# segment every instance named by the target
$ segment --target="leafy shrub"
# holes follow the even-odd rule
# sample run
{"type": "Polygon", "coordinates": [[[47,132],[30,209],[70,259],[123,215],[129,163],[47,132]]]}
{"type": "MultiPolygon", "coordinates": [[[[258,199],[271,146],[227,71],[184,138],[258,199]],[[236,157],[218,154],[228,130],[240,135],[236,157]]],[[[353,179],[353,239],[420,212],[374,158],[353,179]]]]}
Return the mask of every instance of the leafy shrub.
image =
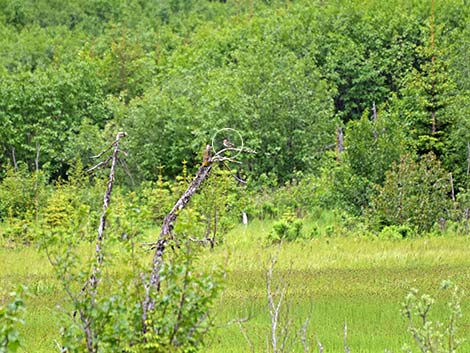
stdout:
{"type": "MultiPolygon", "coordinates": [[[[460,303],[464,293],[459,287],[449,281],[443,281],[441,285],[441,290],[452,290],[450,299],[447,303],[449,317],[443,322],[434,319],[431,315],[431,310],[435,304],[435,299],[428,294],[424,294],[420,296],[418,290],[412,289],[408,294],[402,304],[402,315],[408,323],[408,330],[412,336],[416,345],[421,353],[426,353],[430,352],[437,353],[456,353],[461,344],[466,340],[459,337],[458,331],[458,320],[462,317],[462,313],[460,303]]],[[[408,353],[412,352],[411,348],[404,346],[404,350],[408,353]]]]}
{"type": "Polygon", "coordinates": [[[3,233],[4,238],[9,241],[22,243],[27,244],[31,243],[36,237],[38,229],[37,225],[33,222],[31,217],[26,217],[23,219],[12,217],[5,223],[5,229],[3,233]]]}
{"type": "Polygon", "coordinates": [[[410,154],[402,156],[400,162],[393,164],[392,168],[386,173],[386,179],[384,185],[378,188],[378,195],[373,199],[371,215],[380,226],[390,225],[409,225],[423,231],[430,230],[434,223],[447,217],[446,211],[449,207],[449,200],[447,195],[449,191],[448,175],[434,155],[429,154],[421,157],[417,162],[410,154]]]}
{"type": "Polygon", "coordinates": [[[26,288],[20,288],[19,291],[10,293],[12,300],[4,306],[0,306],[0,353],[12,353],[17,352],[20,347],[20,337],[18,329],[18,326],[24,324],[22,317],[24,312],[24,302],[21,296],[26,288]]]}
{"type": "Polygon", "coordinates": [[[366,178],[360,175],[356,174],[351,165],[347,159],[339,163],[332,159],[324,164],[317,185],[318,205],[329,210],[340,209],[350,214],[358,216],[363,214],[363,210],[368,204],[374,192],[374,184],[366,178]]]}
{"type": "Polygon", "coordinates": [[[390,226],[386,226],[382,229],[378,235],[379,240],[380,239],[389,240],[397,240],[414,237],[416,233],[414,229],[407,225],[392,225],[390,226]]]}
{"type": "Polygon", "coordinates": [[[170,183],[163,180],[163,177],[160,173],[158,180],[155,182],[143,182],[139,191],[139,200],[140,204],[142,221],[146,222],[149,224],[154,224],[163,220],[166,214],[172,206],[171,187],[170,183]]]}
{"type": "Polygon", "coordinates": [[[292,213],[288,213],[290,212],[284,214],[282,219],[278,221],[273,224],[273,228],[269,234],[268,239],[270,242],[291,241],[302,238],[303,236],[303,220],[298,218],[292,213]]]}
{"type": "Polygon", "coordinates": [[[35,218],[38,214],[47,196],[46,177],[42,171],[29,173],[26,164],[20,164],[16,170],[12,167],[7,167],[6,175],[0,184],[0,220],[4,220],[8,218],[28,219],[35,218]]]}

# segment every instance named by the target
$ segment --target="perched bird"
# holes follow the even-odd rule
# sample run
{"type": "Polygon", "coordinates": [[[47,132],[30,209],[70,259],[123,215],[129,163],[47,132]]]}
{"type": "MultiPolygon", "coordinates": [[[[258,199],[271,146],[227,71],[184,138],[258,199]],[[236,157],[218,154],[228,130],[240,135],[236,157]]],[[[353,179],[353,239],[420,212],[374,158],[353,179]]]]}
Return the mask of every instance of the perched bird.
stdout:
{"type": "Polygon", "coordinates": [[[227,138],[226,137],[223,141],[223,143],[224,147],[229,148],[233,148],[236,146],[227,138]]]}
{"type": "Polygon", "coordinates": [[[207,144],[203,154],[203,161],[202,165],[205,167],[207,167],[209,164],[211,157],[211,145],[207,144]]]}

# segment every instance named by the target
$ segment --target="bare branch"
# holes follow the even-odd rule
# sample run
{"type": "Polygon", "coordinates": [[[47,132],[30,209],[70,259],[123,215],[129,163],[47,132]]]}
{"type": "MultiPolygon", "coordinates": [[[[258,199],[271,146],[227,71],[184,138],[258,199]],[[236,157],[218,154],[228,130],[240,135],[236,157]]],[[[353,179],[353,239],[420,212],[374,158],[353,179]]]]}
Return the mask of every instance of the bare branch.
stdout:
{"type": "Polygon", "coordinates": [[[217,328],[223,328],[228,327],[234,324],[239,324],[240,322],[243,323],[249,321],[251,318],[251,316],[248,317],[236,319],[229,321],[223,325],[218,325],[217,328]]]}
{"type": "Polygon", "coordinates": [[[308,326],[309,318],[307,318],[304,323],[301,327],[299,331],[300,340],[301,342],[305,353],[308,353],[310,350],[307,339],[307,330],[308,326]]]}
{"type": "Polygon", "coordinates": [[[89,157],[92,159],[97,159],[104,155],[106,153],[110,150],[115,146],[116,140],[113,142],[101,152],[97,155],[89,157]]]}
{"type": "MultiPolygon", "coordinates": [[[[188,337],[192,337],[193,335],[196,331],[204,322],[207,318],[209,314],[209,312],[206,312],[194,326],[190,329],[188,333],[188,337]]],[[[205,329],[204,332],[207,332],[207,329],[205,329]]]]}
{"type": "Polygon", "coordinates": [[[214,155],[213,159],[216,157],[218,157],[225,154],[227,152],[232,151],[240,153],[243,153],[256,154],[256,151],[251,149],[243,148],[227,147],[216,152],[214,155]]]}
{"type": "Polygon", "coordinates": [[[97,164],[91,168],[87,170],[87,172],[91,172],[96,169],[103,167],[104,168],[108,166],[110,161],[112,160],[112,156],[111,156],[106,159],[106,160],[101,162],[97,164]]]}
{"type": "Polygon", "coordinates": [[[124,160],[120,159],[118,159],[118,161],[124,171],[129,178],[133,187],[135,184],[134,178],[133,178],[132,174],[129,169],[126,162],[124,160]]]}
{"type": "Polygon", "coordinates": [[[226,161],[237,164],[241,164],[241,162],[233,159],[233,158],[217,156],[213,158],[213,162],[224,162],[226,161]]]}
{"type": "Polygon", "coordinates": [[[340,162],[342,161],[342,154],[344,151],[344,135],[343,128],[339,127],[338,129],[337,127],[336,146],[337,161],[340,162]]]}

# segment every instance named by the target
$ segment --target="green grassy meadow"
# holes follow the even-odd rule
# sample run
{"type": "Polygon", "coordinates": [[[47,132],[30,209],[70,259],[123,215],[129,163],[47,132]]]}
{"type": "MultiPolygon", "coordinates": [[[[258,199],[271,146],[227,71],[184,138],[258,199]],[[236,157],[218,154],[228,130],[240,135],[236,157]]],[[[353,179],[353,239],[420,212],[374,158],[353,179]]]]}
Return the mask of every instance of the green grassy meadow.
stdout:
{"type": "MultiPolygon", "coordinates": [[[[430,294],[438,294],[440,282],[449,278],[470,294],[470,238],[466,236],[422,238],[397,241],[352,237],[321,238],[268,246],[264,240],[271,227],[270,222],[256,222],[245,228],[240,226],[228,234],[223,243],[213,250],[205,249],[200,259],[200,267],[223,266],[226,270],[224,289],[214,309],[216,328],[210,333],[206,346],[200,351],[212,353],[250,352],[250,347],[244,338],[238,325],[229,323],[235,319],[250,318],[243,324],[253,343],[255,352],[264,352],[270,331],[270,325],[266,295],[266,271],[274,257],[278,260],[274,268],[273,284],[287,285],[286,303],[290,309],[290,314],[296,327],[309,316],[308,334],[313,346],[318,338],[326,352],[344,352],[344,322],[348,328],[347,342],[352,352],[365,353],[391,351],[400,353],[403,343],[412,343],[405,322],[400,315],[400,305],[409,289],[413,287],[430,294]]],[[[54,277],[46,257],[33,247],[1,247],[0,254],[2,289],[11,290],[19,284],[26,284],[31,294],[27,299],[26,323],[22,330],[24,344],[21,352],[36,353],[56,352],[54,340],[57,334],[59,313],[65,297],[54,277]]],[[[460,332],[470,338],[470,298],[466,294],[462,304],[464,316],[460,323],[460,332]]],[[[445,294],[441,293],[434,311],[437,318],[445,319],[445,294]]],[[[462,347],[461,352],[470,352],[470,340],[462,347]]],[[[302,351],[299,345],[296,351],[302,351]]]]}

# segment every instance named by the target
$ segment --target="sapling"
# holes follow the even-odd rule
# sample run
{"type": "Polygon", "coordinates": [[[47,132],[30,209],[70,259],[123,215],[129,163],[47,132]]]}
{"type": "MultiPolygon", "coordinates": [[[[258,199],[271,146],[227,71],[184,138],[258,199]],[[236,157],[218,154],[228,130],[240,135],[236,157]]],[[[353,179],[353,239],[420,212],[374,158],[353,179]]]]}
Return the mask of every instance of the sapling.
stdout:
{"type": "MultiPolygon", "coordinates": [[[[451,297],[447,304],[449,315],[446,321],[433,321],[431,317],[431,311],[435,303],[435,299],[427,294],[419,295],[418,289],[412,289],[407,295],[403,304],[401,313],[408,323],[408,331],[410,332],[419,351],[423,353],[456,353],[465,339],[459,337],[457,322],[462,316],[462,312],[460,304],[463,292],[460,288],[448,280],[441,283],[441,290],[452,290],[451,297]]],[[[404,351],[408,353],[412,352],[411,348],[404,346],[404,351]]]]}

